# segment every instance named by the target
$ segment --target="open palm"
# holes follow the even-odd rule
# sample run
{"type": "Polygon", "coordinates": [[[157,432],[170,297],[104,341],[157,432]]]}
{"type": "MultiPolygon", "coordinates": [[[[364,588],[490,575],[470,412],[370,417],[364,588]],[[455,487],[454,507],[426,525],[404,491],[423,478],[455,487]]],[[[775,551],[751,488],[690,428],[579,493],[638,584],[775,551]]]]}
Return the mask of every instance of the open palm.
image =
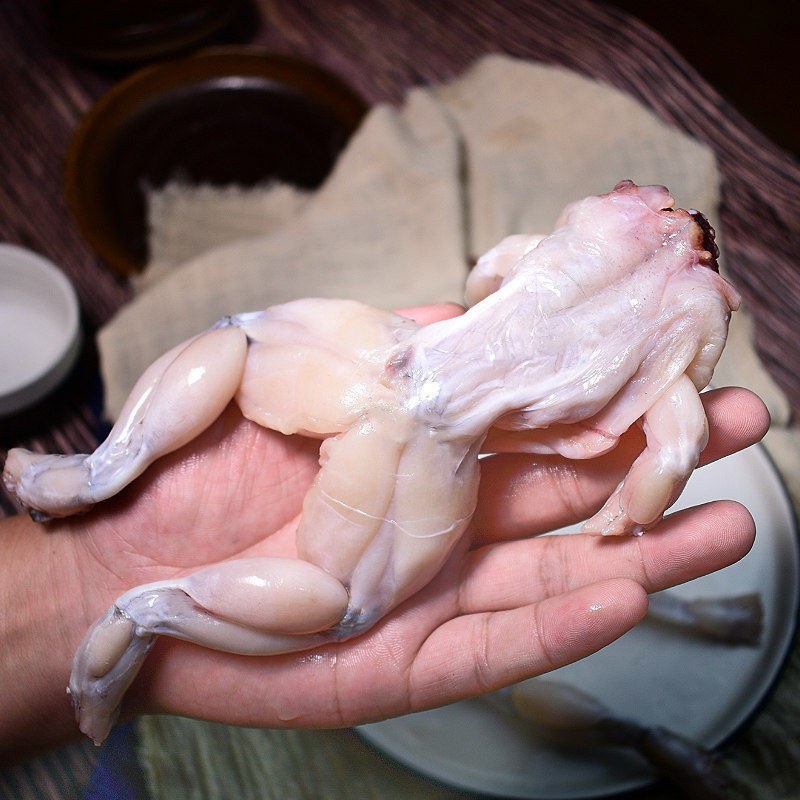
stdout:
{"type": "MultiPolygon", "coordinates": [[[[560,458],[501,455],[483,460],[479,505],[468,537],[456,548],[437,578],[360,638],[308,652],[268,657],[247,657],[215,652],[162,636],[128,695],[127,712],[164,711],[250,725],[330,726],[355,724],[446,703],[540,673],[595,652],[635,625],[646,612],[646,593],[722,568],[748,552],[754,533],[751,516],[736,503],[717,503],[675,514],[642,537],[604,538],[590,535],[536,536],[592,514],[609,494],[643,445],[638,431],[631,431],[611,454],[588,462],[568,462],[560,458]]],[[[222,560],[251,555],[291,555],[303,497],[317,471],[318,441],[274,433],[247,422],[232,405],[203,435],[182,449],[161,459],[127,489],[77,522],[58,523],[81,527],[74,540],[85,578],[83,589],[87,621],[101,613],[119,594],[135,585],[179,575],[222,560]]],[[[727,389],[703,395],[712,434],[702,460],[716,459],[757,441],[765,431],[768,416],[759,400],[745,390],[727,389]]],[[[430,310],[429,318],[451,312],[430,310]]]]}

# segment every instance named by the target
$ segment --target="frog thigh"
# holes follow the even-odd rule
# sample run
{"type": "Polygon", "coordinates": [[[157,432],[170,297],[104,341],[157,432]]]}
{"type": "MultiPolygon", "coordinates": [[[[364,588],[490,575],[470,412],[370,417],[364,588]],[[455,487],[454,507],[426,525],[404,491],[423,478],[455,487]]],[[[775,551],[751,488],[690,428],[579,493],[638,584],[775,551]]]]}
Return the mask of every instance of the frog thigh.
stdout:
{"type": "Polygon", "coordinates": [[[389,349],[397,340],[397,329],[402,333],[406,321],[389,313],[348,301],[324,300],[304,300],[233,318],[235,323],[246,332],[249,344],[246,366],[236,400],[244,416],[266,427],[285,433],[300,433],[322,437],[340,432],[351,426],[366,409],[379,402],[392,403],[390,391],[380,383],[380,374],[389,349]]]}
{"type": "Polygon", "coordinates": [[[324,440],[320,453],[320,471],[304,499],[302,520],[296,536],[298,556],[321,567],[347,585],[351,579],[353,569],[385,522],[394,491],[401,457],[408,440],[408,426],[402,418],[393,418],[375,412],[340,434],[324,440]]]}
{"type": "Polygon", "coordinates": [[[479,474],[476,448],[464,443],[441,441],[428,427],[401,414],[386,414],[377,409],[359,425],[323,443],[321,463],[322,467],[304,502],[302,522],[297,534],[297,555],[339,579],[350,590],[350,607],[339,632],[343,638],[363,630],[433,578],[466,528],[475,507],[479,474]]]}
{"type": "Polygon", "coordinates": [[[370,376],[360,375],[356,365],[322,348],[300,344],[292,345],[254,343],[249,346],[245,371],[235,399],[245,417],[263,426],[286,434],[297,433],[322,437],[340,432],[350,426],[370,399],[373,381],[370,376]]]}

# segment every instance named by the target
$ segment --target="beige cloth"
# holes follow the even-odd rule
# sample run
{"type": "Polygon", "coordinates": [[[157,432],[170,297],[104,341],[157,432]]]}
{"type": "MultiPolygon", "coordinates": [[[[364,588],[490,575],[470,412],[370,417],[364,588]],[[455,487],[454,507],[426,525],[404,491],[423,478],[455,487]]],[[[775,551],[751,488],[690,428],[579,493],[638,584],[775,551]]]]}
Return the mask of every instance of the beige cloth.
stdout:
{"type": "MultiPolygon", "coordinates": [[[[719,177],[711,150],[667,125],[626,94],[564,69],[495,55],[482,58],[462,79],[441,87],[410,90],[403,108],[375,107],[351,141],[325,185],[310,197],[276,186],[250,192],[169,186],[151,196],[152,262],[138,283],[141,292],[98,335],[108,417],[114,418],[138,375],[161,353],[224,315],[311,295],[357,299],[389,308],[441,300],[460,301],[469,261],[512,232],[548,232],[564,204],[589,194],[608,191],[621,178],[668,185],[680,204],[701,208],[714,220],[719,198],[719,177]]],[[[733,369],[721,364],[718,381],[746,383],[768,399],[774,418],[785,421],[788,407],[750,351],[737,355],[733,369]]]]}
{"type": "Polygon", "coordinates": [[[158,282],[175,267],[225,243],[274,232],[300,213],[312,194],[289,185],[275,182],[253,189],[232,185],[221,187],[209,185],[195,185],[176,180],[148,193],[148,239],[150,259],[146,269],[141,275],[134,277],[134,285],[140,291],[158,282]]]}
{"type": "MultiPolygon", "coordinates": [[[[701,208],[712,220],[718,217],[719,176],[711,150],[665,124],[631,98],[610,87],[560,68],[489,55],[460,79],[446,86],[411,89],[402,108],[376,106],[353,138],[324,187],[312,195],[300,195],[277,185],[247,192],[170,186],[151,197],[153,262],[137,283],[140,292],[98,335],[108,414],[113,419],[134,381],[149,362],[174,344],[225,315],[305,296],[342,296],[390,307],[461,298],[469,261],[511,232],[548,232],[564,204],[592,193],[606,192],[621,178],[668,185],[680,205],[701,208]]],[[[272,791],[285,749],[309,740],[327,742],[330,734],[238,731],[185,720],[154,718],[142,721],[143,757],[156,798],[186,797],[181,769],[191,769],[196,797],[213,797],[218,783],[238,798],[281,796],[272,791]],[[209,763],[201,771],[192,760],[201,757],[209,763]]],[[[735,315],[728,348],[715,376],[716,385],[737,384],[751,387],[767,401],[775,423],[767,444],[799,502],[797,436],[785,429],[789,405],[761,366],[753,350],[746,312],[735,315]]]]}

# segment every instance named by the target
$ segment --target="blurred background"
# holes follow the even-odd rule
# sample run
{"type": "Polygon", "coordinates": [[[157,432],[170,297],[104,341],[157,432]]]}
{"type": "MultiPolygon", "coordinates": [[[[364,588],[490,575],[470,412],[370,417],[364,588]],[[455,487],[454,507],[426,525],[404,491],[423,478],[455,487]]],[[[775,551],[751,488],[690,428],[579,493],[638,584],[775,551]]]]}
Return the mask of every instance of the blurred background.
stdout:
{"type": "Polygon", "coordinates": [[[611,4],[628,12],[665,36],[697,70],[752,122],[779,145],[796,156],[800,156],[800,124],[794,111],[800,101],[800,59],[794,44],[800,35],[800,12],[797,4],[780,0],[755,4],[744,0],[672,0],[667,3],[643,3],[632,0],[614,0],[611,4]]]}

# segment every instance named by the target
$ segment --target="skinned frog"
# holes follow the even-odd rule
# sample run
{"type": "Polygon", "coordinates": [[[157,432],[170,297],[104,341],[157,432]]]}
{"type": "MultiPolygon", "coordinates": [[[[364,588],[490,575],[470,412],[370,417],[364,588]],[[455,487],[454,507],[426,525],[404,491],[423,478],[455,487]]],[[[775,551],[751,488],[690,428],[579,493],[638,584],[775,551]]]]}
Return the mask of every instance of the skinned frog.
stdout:
{"type": "Polygon", "coordinates": [[[476,504],[480,452],[556,453],[572,459],[591,458],[611,450],[628,427],[641,422],[647,444],[606,504],[585,524],[585,530],[605,534],[639,533],[659,521],[694,469],[707,437],[706,420],[698,393],[708,383],[725,342],[729,317],[740,301],[736,292],[718,273],[713,231],[701,214],[676,208],[666,188],[623,182],[605,195],[587,198],[566,208],[551,236],[510,236],[480,259],[467,284],[468,310],[461,316],[422,327],[403,317],[347,300],[308,299],[230,317],[159,358],[139,379],[108,438],[91,455],[51,456],[14,448],[5,463],[4,482],[38,520],[72,514],[116,494],[161,456],[184,445],[210,425],[233,399],[247,418],[276,431],[322,438],[319,473],[306,498],[296,540],[298,557],[233,559],[181,577],[131,588],[91,627],[75,655],[69,689],[81,729],[99,743],[117,718],[119,705],[157,635],[165,634],[229,652],[265,655],[299,651],[358,635],[433,579],[468,526],[476,504]]]}

